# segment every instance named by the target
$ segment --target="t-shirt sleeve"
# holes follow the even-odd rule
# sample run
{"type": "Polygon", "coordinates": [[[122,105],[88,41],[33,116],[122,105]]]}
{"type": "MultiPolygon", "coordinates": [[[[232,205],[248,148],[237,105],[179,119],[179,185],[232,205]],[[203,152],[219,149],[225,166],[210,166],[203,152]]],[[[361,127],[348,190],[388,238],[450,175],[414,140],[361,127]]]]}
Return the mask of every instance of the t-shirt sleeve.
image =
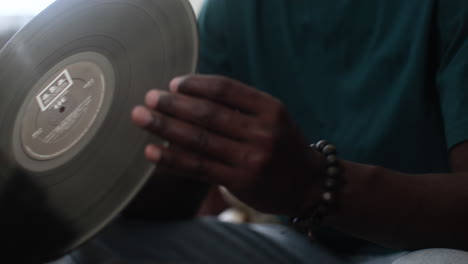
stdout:
{"type": "Polygon", "coordinates": [[[441,0],[437,18],[437,28],[438,34],[437,38],[438,62],[437,85],[440,97],[441,110],[445,125],[445,133],[447,142],[449,149],[462,142],[468,140],[468,0],[441,0]]]}
{"type": "Polygon", "coordinates": [[[226,39],[227,17],[225,3],[223,0],[206,0],[199,16],[200,52],[198,67],[198,72],[202,74],[212,74],[229,76],[231,72],[229,60],[229,51],[228,40],[226,39]]]}

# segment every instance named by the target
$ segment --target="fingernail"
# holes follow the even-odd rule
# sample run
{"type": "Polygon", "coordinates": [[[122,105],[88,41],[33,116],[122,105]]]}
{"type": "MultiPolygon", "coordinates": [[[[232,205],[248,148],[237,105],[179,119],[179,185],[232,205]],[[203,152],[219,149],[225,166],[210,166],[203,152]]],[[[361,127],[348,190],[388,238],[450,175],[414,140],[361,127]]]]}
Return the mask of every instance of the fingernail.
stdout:
{"type": "Polygon", "coordinates": [[[137,126],[144,127],[148,126],[153,120],[153,118],[149,110],[146,108],[142,106],[138,106],[134,108],[132,112],[132,118],[134,122],[137,126]]]}
{"type": "Polygon", "coordinates": [[[170,83],[169,87],[171,92],[177,92],[180,84],[181,82],[185,77],[181,76],[182,77],[177,77],[173,79],[170,83]]]}
{"type": "Polygon", "coordinates": [[[148,160],[152,161],[157,162],[161,159],[161,150],[155,146],[153,145],[148,145],[145,150],[145,154],[148,160]]]}
{"type": "Polygon", "coordinates": [[[146,104],[149,108],[154,109],[156,108],[159,101],[160,95],[160,91],[156,90],[151,90],[146,94],[145,101],[146,104]]]}

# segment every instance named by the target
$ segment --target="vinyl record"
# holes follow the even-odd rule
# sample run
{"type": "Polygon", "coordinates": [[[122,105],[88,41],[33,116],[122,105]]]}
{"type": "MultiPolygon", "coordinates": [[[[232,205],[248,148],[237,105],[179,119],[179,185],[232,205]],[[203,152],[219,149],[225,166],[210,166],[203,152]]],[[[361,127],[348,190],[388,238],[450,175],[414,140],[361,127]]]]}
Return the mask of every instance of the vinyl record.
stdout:
{"type": "Polygon", "coordinates": [[[27,24],[0,52],[0,249],[2,258],[7,254],[15,255],[17,261],[50,259],[73,249],[91,238],[117,215],[135,195],[155,169],[143,156],[145,144],[159,141],[132,125],[130,114],[133,107],[142,102],[146,92],[153,88],[166,89],[172,77],[195,72],[198,49],[196,19],[188,0],[58,0],[27,24]]]}

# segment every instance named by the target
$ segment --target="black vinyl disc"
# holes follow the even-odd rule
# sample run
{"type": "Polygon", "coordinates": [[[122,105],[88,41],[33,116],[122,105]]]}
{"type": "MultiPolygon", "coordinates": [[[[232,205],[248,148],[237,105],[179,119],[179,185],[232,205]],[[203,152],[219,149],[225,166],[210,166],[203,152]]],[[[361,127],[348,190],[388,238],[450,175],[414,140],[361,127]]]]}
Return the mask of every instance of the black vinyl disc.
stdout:
{"type": "Polygon", "coordinates": [[[130,114],[133,107],[141,103],[146,92],[151,88],[166,89],[172,77],[194,73],[198,54],[198,39],[195,15],[189,2],[185,0],[58,0],[36,17],[14,36],[0,53],[0,256],[14,255],[18,263],[30,263],[52,258],[68,252],[90,239],[117,215],[132,199],[156,169],[142,157],[146,143],[160,141],[132,125],[130,114]]]}

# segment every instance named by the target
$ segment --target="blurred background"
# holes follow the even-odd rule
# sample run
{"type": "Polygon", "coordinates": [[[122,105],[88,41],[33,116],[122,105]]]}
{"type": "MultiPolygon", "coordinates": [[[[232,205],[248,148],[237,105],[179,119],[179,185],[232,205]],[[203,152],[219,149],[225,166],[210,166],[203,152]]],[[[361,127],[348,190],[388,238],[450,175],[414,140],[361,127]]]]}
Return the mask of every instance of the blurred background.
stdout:
{"type": "MultiPolygon", "coordinates": [[[[14,33],[18,30],[37,14],[48,6],[56,0],[0,0],[0,48],[12,37],[14,33]]],[[[204,0],[190,0],[193,6],[196,13],[198,13],[204,0]]]]}

